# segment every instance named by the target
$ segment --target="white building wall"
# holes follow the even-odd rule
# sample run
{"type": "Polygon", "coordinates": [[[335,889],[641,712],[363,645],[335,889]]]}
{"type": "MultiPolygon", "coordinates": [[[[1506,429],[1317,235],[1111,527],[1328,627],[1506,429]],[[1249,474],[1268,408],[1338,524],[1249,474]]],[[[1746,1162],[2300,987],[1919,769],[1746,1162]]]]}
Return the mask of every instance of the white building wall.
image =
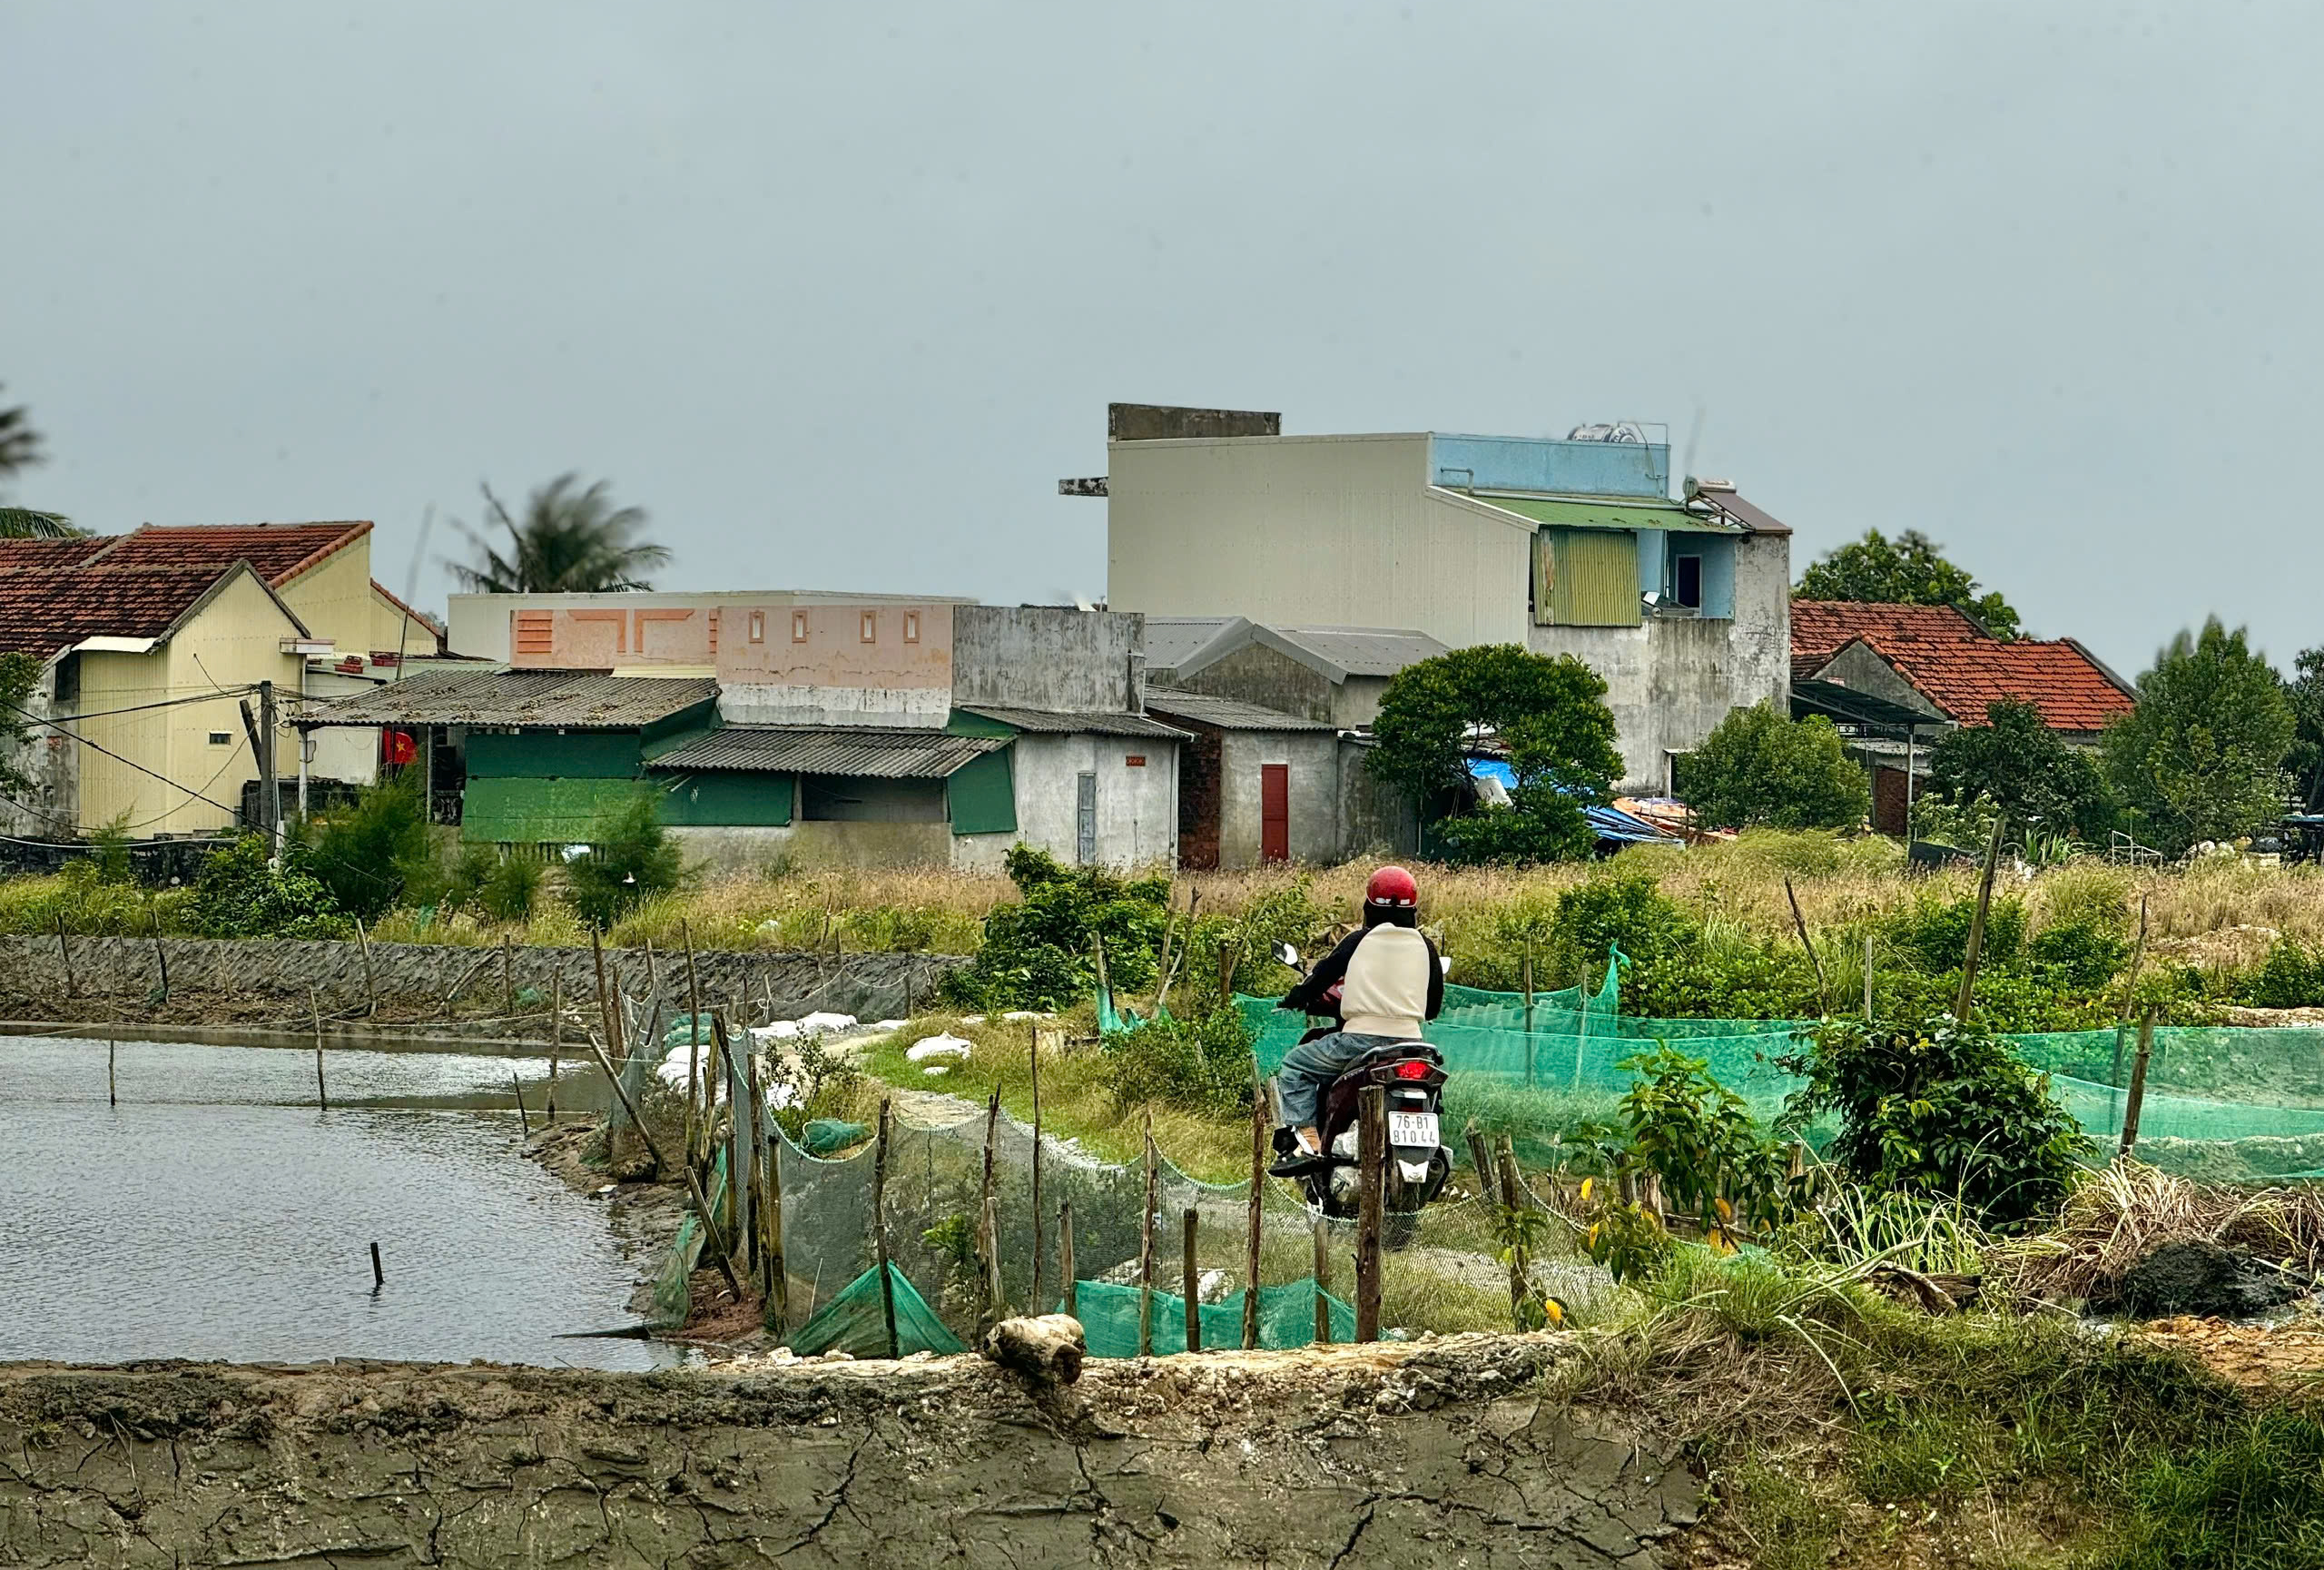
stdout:
{"type": "Polygon", "coordinates": [[[1109,444],[1108,607],[1163,616],[1241,615],[1264,623],[1418,627],[1452,647],[1524,641],[1531,533],[1428,486],[1429,438],[1423,434],[1137,441],[1109,444]]]}
{"type": "Polygon", "coordinates": [[[1097,776],[1097,860],[1119,871],[1153,865],[1175,866],[1177,851],[1177,743],[1168,739],[1078,735],[1022,735],[1015,741],[1013,764],[1018,834],[954,836],[953,864],[970,870],[999,871],[1009,847],[1021,842],[1044,850],[1070,865],[1077,857],[1078,775],[1087,771],[1097,776]],[[1131,757],[1143,757],[1143,766],[1130,765],[1131,757]]]}

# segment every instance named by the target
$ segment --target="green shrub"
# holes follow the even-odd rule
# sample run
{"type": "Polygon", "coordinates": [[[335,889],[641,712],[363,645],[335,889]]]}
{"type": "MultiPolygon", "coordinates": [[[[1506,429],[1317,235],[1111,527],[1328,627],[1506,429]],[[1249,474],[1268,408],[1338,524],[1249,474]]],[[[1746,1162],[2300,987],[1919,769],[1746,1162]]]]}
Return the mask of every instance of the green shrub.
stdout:
{"type": "Polygon", "coordinates": [[[1731,711],[1683,761],[1679,779],[1679,794],[1707,825],[1738,828],[1767,826],[1783,829],[1853,829],[1860,825],[1871,808],[1869,785],[1864,769],[1847,757],[1833,722],[1820,716],[1795,721],[1764,703],[1731,711]]]}
{"type": "Polygon", "coordinates": [[[1128,1107],[1152,1101],[1198,1113],[1223,1114],[1249,1107],[1255,1074],[1251,1035],[1236,1009],[1211,1007],[1193,1015],[1159,1017],[1128,1033],[1109,1038],[1106,1048],[1116,1067],[1114,1088],[1118,1104],[1128,1107]]]}
{"type": "Polygon", "coordinates": [[[5,917],[7,930],[36,933],[54,933],[60,923],[69,933],[92,935],[142,935],[150,930],[153,907],[133,884],[107,880],[96,862],[82,861],[66,864],[53,880],[24,880],[16,886],[41,891],[13,903],[5,917]]]}
{"type": "Polygon", "coordinates": [[[306,833],[311,873],[330,892],[334,908],[369,922],[409,896],[430,897],[439,891],[442,876],[432,854],[419,781],[409,769],[362,790],[352,806],[318,819],[306,833]]]}
{"type": "MultiPolygon", "coordinates": [[[[1925,973],[1938,973],[1964,965],[1968,935],[1974,918],[1975,900],[1971,896],[1947,902],[1925,891],[1910,906],[1887,917],[1881,929],[1888,952],[1904,956],[1925,973]]],[[[1981,967],[2004,966],[2019,955],[2024,941],[2026,916],[2023,902],[2012,896],[1994,899],[1988,912],[1982,949],[1981,967]]]]}
{"type": "Polygon", "coordinates": [[[2032,1071],[1990,1027],[1939,1015],[1914,1024],[1827,1020],[1815,1032],[1812,1049],[1779,1058],[1779,1066],[1809,1081],[1787,1104],[1786,1120],[1803,1124],[1827,1111],[1838,1114],[1842,1127],[1826,1152],[1876,1197],[1896,1191],[1955,1201],[1991,1229],[2012,1229],[2054,1210],[2069,1190],[2080,1158],[2094,1153],[2094,1147],[2050,1093],[2048,1076],[2032,1071]]]}
{"type": "Polygon", "coordinates": [[[1764,1231],[1790,1219],[1797,1198],[1787,1171],[1787,1153],[1761,1132],[1744,1101],[1710,1073],[1708,1063],[1662,1044],[1616,1065],[1635,1074],[1637,1081],[1620,1104],[1634,1162],[1659,1176],[1668,1205],[1695,1215],[1707,1235],[1718,1239],[1738,1223],[1764,1231]]]}
{"type": "Polygon", "coordinates": [[[1095,948],[1102,937],[1110,984],[1118,994],[1143,991],[1157,982],[1157,951],[1167,917],[1170,884],[1162,876],[1129,882],[1100,867],[1067,867],[1044,851],[1019,844],[1009,851],[1005,865],[1022,899],[996,908],[986,918],[983,941],[970,964],[949,973],[944,985],[950,1001],[980,1009],[1068,1007],[1088,999],[1096,986],[1095,948]]]}
{"type": "Polygon", "coordinates": [[[105,824],[93,831],[89,836],[91,850],[90,861],[99,883],[116,886],[128,885],[134,881],[131,851],[132,838],[128,824],[131,810],[124,808],[105,824]]]}
{"type": "Polygon", "coordinates": [[[566,864],[566,901],[584,922],[603,932],[645,899],[676,889],[684,878],[681,851],[659,820],[654,796],[641,793],[605,833],[605,839],[566,864]]]}
{"type": "Polygon", "coordinates": [[[1560,985],[1580,984],[1593,988],[1600,982],[1611,945],[1618,944],[1631,960],[1647,964],[1684,950],[1696,940],[1696,927],[1691,918],[1662,892],[1651,870],[1618,859],[1588,880],[1559,894],[1550,926],[1551,974],[1560,985]]]}
{"type": "Polygon", "coordinates": [[[546,863],[537,854],[518,850],[499,857],[477,891],[478,906],[489,919],[506,923],[522,923],[530,921],[547,874],[546,863]]]}
{"type": "Polygon", "coordinates": [[[2047,924],[2025,949],[2028,962],[2059,986],[2087,992],[2103,988],[2121,972],[2128,958],[2131,946],[2120,937],[2081,920],[2047,924]]]}
{"type": "Polygon", "coordinates": [[[2265,1008],[2299,1008],[2324,1005],[2324,956],[2288,935],[2277,938],[2263,965],[2240,988],[2243,1000],[2254,1006],[2265,1008]]]}
{"type": "Polygon", "coordinates": [[[230,938],[330,939],[350,936],[352,925],[327,886],[314,873],[305,848],[293,842],[277,865],[271,865],[264,836],[248,834],[205,859],[188,914],[190,926],[202,936],[230,938]]]}

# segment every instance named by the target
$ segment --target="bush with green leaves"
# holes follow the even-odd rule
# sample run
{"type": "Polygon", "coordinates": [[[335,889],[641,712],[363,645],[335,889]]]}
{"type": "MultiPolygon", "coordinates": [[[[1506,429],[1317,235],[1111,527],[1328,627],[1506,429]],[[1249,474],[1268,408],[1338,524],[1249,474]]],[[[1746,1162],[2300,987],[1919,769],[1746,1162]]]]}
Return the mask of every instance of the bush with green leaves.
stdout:
{"type": "Polygon", "coordinates": [[[1252,1052],[1253,1037],[1236,1008],[1210,1005],[1187,1015],[1166,1014],[1107,1041],[1106,1050],[1115,1067],[1114,1091],[1118,1102],[1125,1107],[1153,1101],[1204,1114],[1226,1114],[1250,1106],[1256,1072],[1252,1052]]]}
{"type": "Polygon", "coordinates": [[[1554,985],[1580,984],[1593,991],[1601,982],[1610,949],[1618,943],[1624,954],[1641,964],[1658,962],[1692,946],[1698,933],[1693,919],[1662,891],[1651,869],[1619,857],[1588,879],[1558,894],[1548,932],[1549,973],[1554,985]]]}
{"type": "Polygon", "coordinates": [[[2037,707],[2021,700],[2000,699],[1987,705],[1985,725],[1965,725],[1943,734],[1930,752],[1930,795],[1951,805],[1989,800],[2007,820],[2014,834],[2038,827],[2086,842],[2102,840],[2116,820],[2117,810],[2100,762],[2090,753],[2069,746],[2046,724],[2037,707]]]}
{"type": "MultiPolygon", "coordinates": [[[[1880,924],[1884,948],[1929,974],[1959,968],[1965,963],[1968,936],[1974,919],[1976,902],[1973,896],[1946,901],[1925,890],[1911,905],[1893,913],[1880,924]]],[[[2015,961],[2024,947],[2027,915],[2022,900],[2006,896],[1994,899],[1989,906],[1982,942],[1981,965],[1999,967],[2015,961]]]]}
{"type": "Polygon", "coordinates": [[[1101,867],[1068,867],[1045,851],[1020,844],[1009,850],[1005,865],[1021,897],[1019,902],[997,907],[986,917],[983,940],[970,963],[949,973],[944,984],[948,999],[976,1009],[1067,1008],[1088,1000],[1097,987],[1096,950],[1102,938],[1110,984],[1118,994],[1144,991],[1157,981],[1157,952],[1168,910],[1170,886],[1167,876],[1128,880],[1101,867]]]}
{"type": "Polygon", "coordinates": [[[1787,1222],[1802,1198],[1787,1171],[1787,1152],[1754,1121],[1745,1101],[1709,1073],[1709,1063],[1659,1042],[1653,1051],[1629,1058],[1616,1066],[1635,1075],[1635,1083],[1620,1103],[1632,1163],[1659,1177],[1667,1207],[1696,1216],[1707,1235],[1719,1237],[1738,1226],[1765,1233],[1787,1222]]]}
{"type": "Polygon", "coordinates": [[[583,921],[602,933],[645,899],[676,889],[684,881],[683,854],[658,818],[655,796],[642,791],[603,832],[604,838],[566,864],[565,900],[583,921]]]}
{"type": "Polygon", "coordinates": [[[1852,829],[1861,825],[1871,807],[1866,772],[1846,755],[1838,731],[1821,715],[1794,721],[1765,703],[1732,710],[1682,762],[1678,791],[1703,824],[1720,828],[1852,829]]]}
{"type": "Polygon", "coordinates": [[[352,935],[351,921],[337,903],[329,886],[316,874],[306,848],[293,841],[277,864],[271,862],[264,836],[251,833],[212,853],[204,860],[188,915],[189,924],[202,936],[224,938],[335,939],[352,935]]]}
{"type": "Polygon", "coordinates": [[[2130,944],[2114,933],[2084,919],[2048,923],[2026,946],[2025,956],[2030,965],[2061,988],[2087,992],[2103,988],[2122,970],[2130,954],[2130,944]]]}
{"type": "Polygon", "coordinates": [[[317,818],[301,832],[312,874],[330,890],[334,907],[367,921],[374,920],[399,903],[432,899],[439,892],[442,875],[435,862],[418,775],[406,769],[361,790],[352,805],[317,818]]]}
{"type": "Polygon", "coordinates": [[[2030,1068],[1989,1025],[1941,1014],[1915,1022],[1827,1020],[1814,1032],[1810,1048],[1779,1058],[1779,1066],[1808,1081],[1787,1102],[1784,1118],[1801,1126],[1826,1113],[1837,1114],[1841,1128],[1825,1154],[1876,1197],[1895,1191],[1955,1202],[1994,1230],[2015,1229],[2053,1211],[2071,1190],[2081,1161],[2096,1149],[2051,1092],[2049,1077],[2030,1068]]]}
{"type": "Polygon", "coordinates": [[[547,874],[546,863],[537,852],[513,848],[506,852],[481,844],[466,846],[455,859],[444,881],[442,900],[449,909],[474,911],[490,921],[520,923],[529,920],[547,874]]]}
{"type": "Polygon", "coordinates": [[[2278,936],[2261,967],[2244,982],[2240,990],[2243,1001],[2255,1007],[2286,1009],[2324,1006],[2324,955],[2290,936],[2278,936]]]}
{"type": "Polygon", "coordinates": [[[2249,643],[2243,628],[2230,632],[2214,617],[2198,633],[2180,632],[2139,680],[2138,706],[2109,726],[2102,746],[2107,772],[2140,839],[2176,856],[2201,841],[2231,840],[2254,832],[2281,814],[2287,764],[2298,738],[2296,715],[2279,675],[2249,643]]]}

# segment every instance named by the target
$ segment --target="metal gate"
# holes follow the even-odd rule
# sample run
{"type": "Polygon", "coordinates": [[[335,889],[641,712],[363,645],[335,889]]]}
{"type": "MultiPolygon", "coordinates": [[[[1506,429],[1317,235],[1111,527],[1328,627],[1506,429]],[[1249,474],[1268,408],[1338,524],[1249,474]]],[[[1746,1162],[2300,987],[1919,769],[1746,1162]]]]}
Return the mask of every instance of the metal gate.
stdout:
{"type": "Polygon", "coordinates": [[[1085,865],[1094,864],[1097,860],[1097,775],[1089,771],[1078,775],[1077,790],[1077,834],[1076,846],[1077,863],[1085,865]]]}

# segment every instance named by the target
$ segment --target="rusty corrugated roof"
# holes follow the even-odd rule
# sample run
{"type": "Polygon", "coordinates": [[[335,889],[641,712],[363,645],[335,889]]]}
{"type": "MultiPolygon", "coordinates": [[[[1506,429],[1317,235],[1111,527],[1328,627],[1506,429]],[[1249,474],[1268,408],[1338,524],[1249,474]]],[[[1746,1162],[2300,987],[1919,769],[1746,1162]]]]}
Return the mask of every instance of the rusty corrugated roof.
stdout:
{"type": "Polygon", "coordinates": [[[777,772],[885,778],[943,778],[978,757],[1009,746],[1005,738],[955,736],[937,730],[852,726],[726,726],[653,758],[649,766],[658,770],[777,772]]]}
{"type": "Polygon", "coordinates": [[[627,729],[658,722],[717,699],[715,678],[616,676],[568,671],[487,670],[427,670],[365,692],[310,707],[297,720],[300,726],[455,725],[576,729],[627,729]]]}

